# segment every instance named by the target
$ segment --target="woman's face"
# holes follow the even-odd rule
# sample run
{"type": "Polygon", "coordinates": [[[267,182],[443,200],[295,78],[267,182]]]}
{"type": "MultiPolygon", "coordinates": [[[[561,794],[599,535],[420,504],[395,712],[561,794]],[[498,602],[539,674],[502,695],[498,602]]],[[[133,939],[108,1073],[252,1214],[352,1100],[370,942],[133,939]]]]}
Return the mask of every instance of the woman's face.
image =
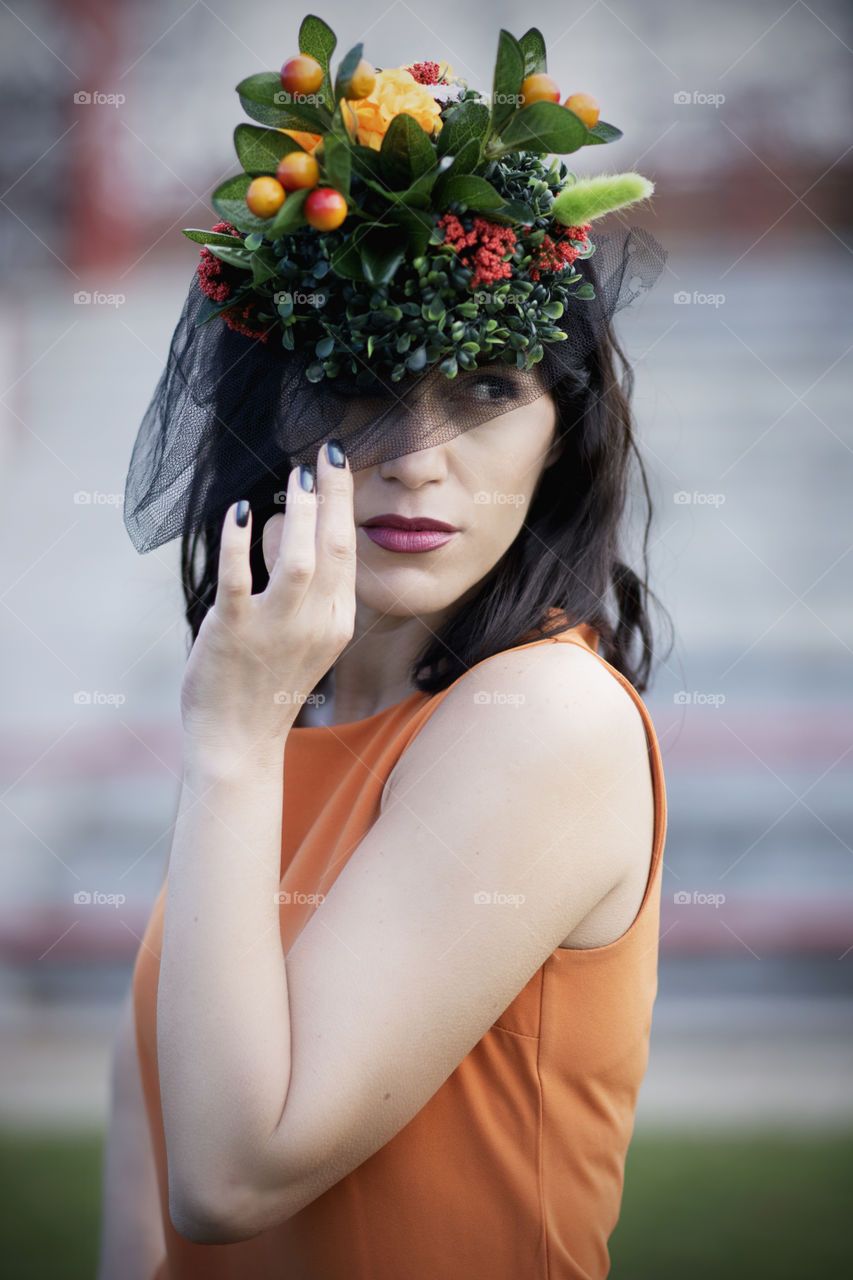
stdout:
{"type": "MultiPolygon", "coordinates": [[[[447,441],[353,473],[357,553],[356,594],[360,610],[395,616],[440,614],[473,593],[514,541],[525,520],[540,476],[555,458],[558,446],[553,446],[558,411],[549,392],[514,409],[512,392],[516,371],[504,363],[466,373],[465,397],[495,402],[495,415],[447,441]],[[409,518],[426,517],[449,524],[456,530],[448,540],[428,550],[395,550],[368,535],[363,523],[388,514],[409,518]]],[[[277,556],[281,516],[273,516],[266,524],[262,540],[268,570],[277,556]]],[[[373,536],[387,542],[396,538],[377,529],[373,536]]]]}

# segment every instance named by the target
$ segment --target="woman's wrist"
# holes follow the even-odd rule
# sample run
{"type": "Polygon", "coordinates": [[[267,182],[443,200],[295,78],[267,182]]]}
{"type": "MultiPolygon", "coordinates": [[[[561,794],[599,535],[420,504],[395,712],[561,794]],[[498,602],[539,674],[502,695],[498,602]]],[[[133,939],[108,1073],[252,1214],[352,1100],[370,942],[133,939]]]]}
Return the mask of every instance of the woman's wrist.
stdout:
{"type": "Polygon", "coordinates": [[[183,743],[184,778],[202,780],[254,778],[264,771],[280,772],[283,766],[284,751],[287,734],[286,728],[284,732],[268,736],[260,736],[247,743],[236,740],[226,741],[218,739],[203,738],[185,733],[183,743]]]}

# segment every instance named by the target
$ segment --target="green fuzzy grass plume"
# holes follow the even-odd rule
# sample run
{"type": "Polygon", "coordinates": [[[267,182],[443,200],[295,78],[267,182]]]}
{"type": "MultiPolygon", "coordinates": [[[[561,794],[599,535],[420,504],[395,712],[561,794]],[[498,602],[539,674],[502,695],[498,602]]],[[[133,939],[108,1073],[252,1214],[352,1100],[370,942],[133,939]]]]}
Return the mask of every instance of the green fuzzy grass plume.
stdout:
{"type": "Polygon", "coordinates": [[[552,217],[568,226],[577,226],[620,208],[651,196],[654,190],[654,184],[634,171],[619,174],[582,178],[563,188],[555,198],[550,211],[552,217]]]}

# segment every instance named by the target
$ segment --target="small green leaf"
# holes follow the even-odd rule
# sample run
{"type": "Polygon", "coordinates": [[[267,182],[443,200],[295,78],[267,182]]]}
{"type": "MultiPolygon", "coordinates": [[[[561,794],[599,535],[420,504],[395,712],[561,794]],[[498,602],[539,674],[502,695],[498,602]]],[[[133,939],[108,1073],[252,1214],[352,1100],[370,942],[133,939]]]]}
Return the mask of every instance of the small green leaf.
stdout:
{"type": "Polygon", "coordinates": [[[394,116],[382,140],[380,155],[383,180],[395,191],[409,188],[412,183],[437,165],[436,152],[430,137],[414,117],[404,111],[394,116]]]}
{"type": "Polygon", "coordinates": [[[315,343],[315,356],[325,359],[330,356],[335,347],[335,339],[331,336],[326,336],[315,343]]]}
{"type": "Polygon", "coordinates": [[[237,242],[237,238],[228,233],[220,233],[195,229],[182,229],[182,233],[194,242],[210,246],[217,245],[229,245],[237,242]]]}
{"type": "Polygon", "coordinates": [[[323,151],[323,168],[325,172],[327,184],[331,186],[346,196],[350,195],[351,175],[351,147],[330,133],[324,140],[323,151]]]}
{"type": "Polygon", "coordinates": [[[554,320],[559,319],[563,314],[563,306],[561,302],[555,300],[542,305],[541,310],[545,315],[554,320]]]}
{"type": "Polygon", "coordinates": [[[230,265],[246,271],[251,270],[251,265],[250,256],[245,250],[234,247],[226,246],[211,246],[211,253],[224,262],[230,265]]]}
{"type": "Polygon", "coordinates": [[[221,217],[242,231],[264,231],[269,224],[269,220],[259,218],[250,211],[246,205],[245,196],[252,179],[248,174],[242,173],[224,181],[212,193],[211,202],[215,210],[221,217]]]}
{"type": "Polygon", "coordinates": [[[516,112],[520,104],[520,89],[524,74],[524,55],[518,41],[508,31],[501,29],[499,35],[499,41],[493,81],[492,105],[489,132],[502,135],[505,122],[516,112]]]}
{"type": "Polygon", "coordinates": [[[358,42],[344,57],[339,63],[334,86],[334,100],[337,104],[341,98],[346,97],[352,78],[363,55],[363,44],[358,42]]]}
{"type": "Polygon", "coordinates": [[[263,235],[259,232],[252,232],[244,238],[243,243],[246,250],[253,251],[261,247],[263,239],[263,235]]]}
{"type": "Polygon", "coordinates": [[[498,210],[505,202],[493,185],[476,175],[461,175],[450,179],[442,189],[443,197],[442,204],[447,205],[455,201],[465,204],[468,208],[478,211],[498,210]]]}
{"type": "Polygon", "coordinates": [[[501,132],[501,148],[503,152],[522,150],[538,153],[549,153],[566,154],[577,150],[587,142],[589,131],[575,113],[555,102],[541,101],[523,107],[513,115],[501,132]]]}
{"type": "Polygon", "coordinates": [[[542,74],[547,73],[547,64],[545,43],[541,32],[533,26],[519,39],[518,44],[522,51],[524,62],[523,79],[532,74],[542,74]]]}
{"type": "Polygon", "coordinates": [[[324,367],[321,361],[317,360],[308,365],[305,371],[305,375],[310,382],[318,382],[322,380],[325,375],[324,367]]]}
{"type": "Polygon", "coordinates": [[[439,156],[458,153],[462,146],[473,137],[480,141],[486,134],[489,126],[489,108],[483,103],[468,100],[458,104],[449,110],[445,118],[443,126],[438,136],[437,149],[439,156]]]}
{"type": "Polygon", "coordinates": [[[453,378],[457,376],[458,370],[457,359],[453,356],[451,356],[441,362],[440,367],[448,378],[453,378]]]}
{"type": "Polygon", "coordinates": [[[586,144],[589,145],[596,143],[606,143],[618,140],[623,136],[623,132],[618,128],[603,121],[599,120],[596,125],[589,129],[586,144]]]}
{"type": "Polygon", "coordinates": [[[588,282],[586,282],[578,287],[574,295],[579,298],[586,299],[591,299],[595,297],[595,293],[594,286],[588,282]]]}
{"type": "Polygon", "coordinates": [[[332,100],[330,74],[329,70],[331,57],[337,43],[335,34],[329,26],[320,18],[310,14],[304,18],[300,27],[298,40],[300,53],[313,56],[323,69],[324,78],[321,90],[326,103],[330,104],[332,100]]]}
{"type": "Polygon", "coordinates": [[[268,239],[274,240],[295,229],[304,223],[303,206],[310,192],[306,187],[298,190],[289,192],[272,221],[269,230],[265,233],[268,239]]]}
{"type": "Polygon", "coordinates": [[[236,126],[234,133],[234,145],[239,159],[245,171],[253,176],[265,174],[275,174],[279,161],[286,155],[294,151],[304,150],[294,139],[276,129],[262,128],[258,126],[241,123],[236,126]]]}
{"type": "Polygon", "coordinates": [[[250,117],[266,125],[323,133],[327,127],[328,111],[322,113],[316,104],[297,101],[282,88],[280,72],[261,72],[248,77],[238,84],[237,91],[243,108],[250,117]]]}

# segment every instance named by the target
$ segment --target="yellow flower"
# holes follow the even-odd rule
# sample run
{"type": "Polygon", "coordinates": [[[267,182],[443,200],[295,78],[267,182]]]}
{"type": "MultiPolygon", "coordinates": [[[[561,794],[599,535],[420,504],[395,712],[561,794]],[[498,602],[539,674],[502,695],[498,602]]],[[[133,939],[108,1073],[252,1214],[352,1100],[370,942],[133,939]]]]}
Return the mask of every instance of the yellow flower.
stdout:
{"type": "Polygon", "coordinates": [[[440,118],[441,104],[431,95],[430,86],[421,85],[405,67],[377,72],[374,89],[366,98],[350,101],[349,105],[357,117],[357,143],[378,150],[393,118],[404,112],[414,117],[427,133],[439,132],[443,124],[440,118]]]}

